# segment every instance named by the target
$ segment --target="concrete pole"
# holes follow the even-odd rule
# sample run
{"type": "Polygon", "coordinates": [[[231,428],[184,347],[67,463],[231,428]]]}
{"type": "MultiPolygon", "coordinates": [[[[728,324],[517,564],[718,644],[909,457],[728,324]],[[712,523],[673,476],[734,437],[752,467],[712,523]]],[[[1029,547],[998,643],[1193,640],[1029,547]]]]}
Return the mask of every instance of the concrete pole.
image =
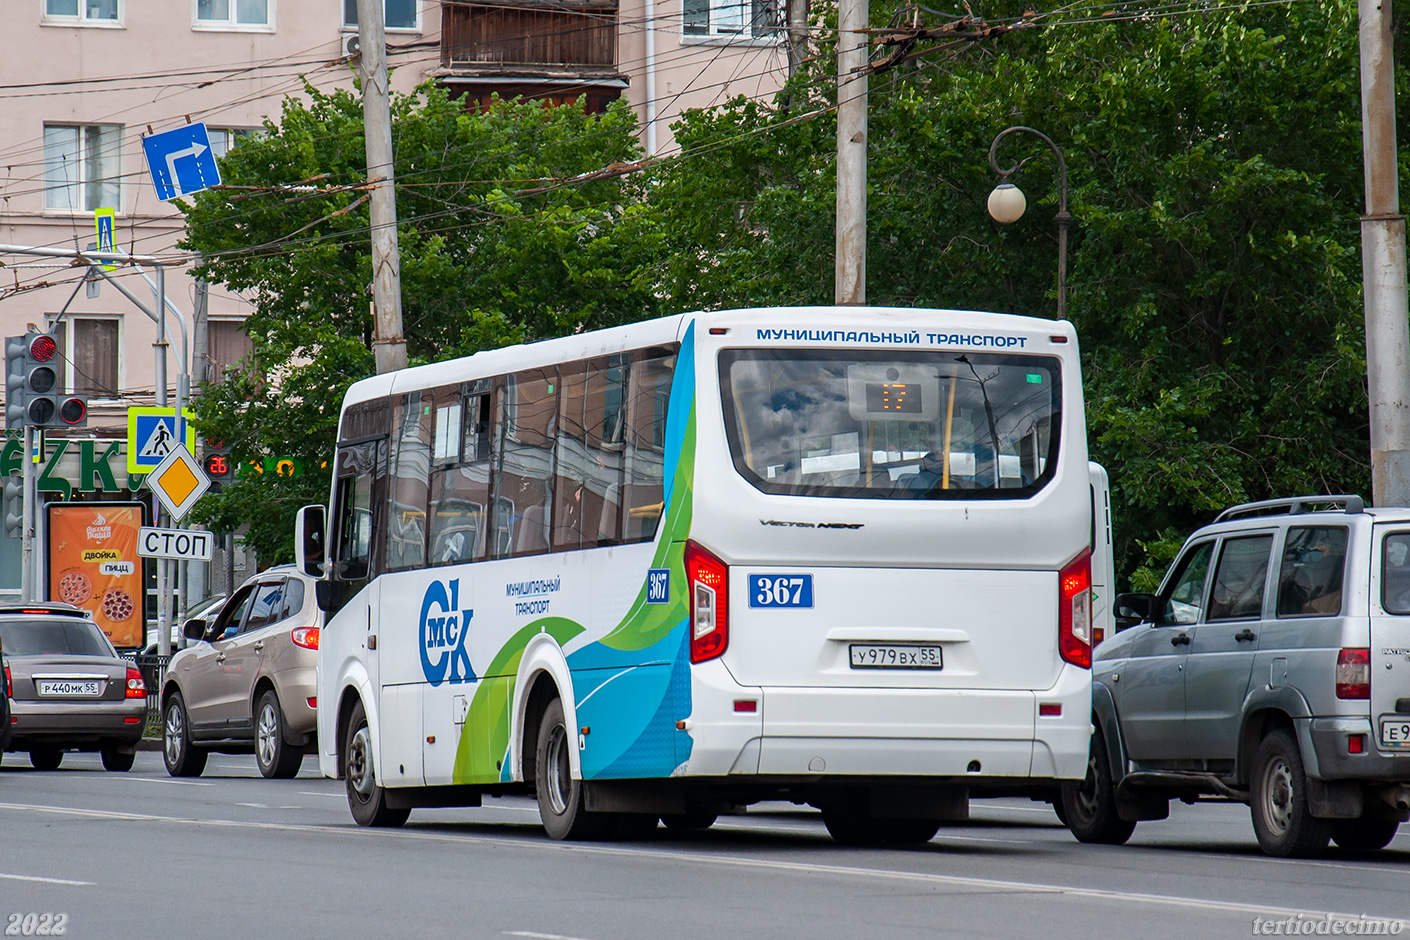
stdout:
{"type": "Polygon", "coordinates": [[[1361,219],[1373,506],[1410,506],[1410,325],[1407,321],[1407,291],[1405,217],[1399,212],[1390,0],[1358,0],[1366,214],[1361,219]]]}
{"type": "Polygon", "coordinates": [[[839,0],[837,71],[837,107],[835,302],[840,305],[860,305],[866,303],[867,115],[868,77],[866,71],[869,47],[865,33],[869,20],[869,0],[839,0]]]}
{"type": "Polygon", "coordinates": [[[808,0],[786,0],[787,12],[787,28],[788,44],[787,48],[788,76],[792,79],[801,70],[807,43],[807,22],[808,0]]]}
{"type": "Polygon", "coordinates": [[[373,276],[374,357],[378,374],[405,368],[407,364],[406,344],[403,333],[395,187],[389,103],[389,80],[385,57],[384,0],[357,0],[361,70],[368,180],[371,185],[370,212],[373,276]]]}

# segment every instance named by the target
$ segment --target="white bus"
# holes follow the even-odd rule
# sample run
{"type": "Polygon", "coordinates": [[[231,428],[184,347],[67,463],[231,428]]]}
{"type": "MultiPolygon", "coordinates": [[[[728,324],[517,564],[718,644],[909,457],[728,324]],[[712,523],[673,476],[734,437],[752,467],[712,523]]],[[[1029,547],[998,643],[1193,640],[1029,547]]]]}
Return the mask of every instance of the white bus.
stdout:
{"type": "Polygon", "coordinates": [[[558,839],[626,838],[656,827],[700,827],[761,799],[817,806],[834,838],[846,842],[928,841],[941,821],[966,818],[969,795],[1052,794],[1060,782],[1085,776],[1090,736],[1091,533],[1095,530],[1076,336],[1070,323],[952,310],[810,307],[693,313],[489,352],[364,379],[350,388],[343,407],[326,533],[322,506],[299,513],[300,566],[327,575],[319,593],[328,615],[319,647],[318,734],[321,772],[345,779],[352,814],[361,825],[401,825],[415,806],[479,805],[483,795],[535,794],[547,833],[558,839]]]}

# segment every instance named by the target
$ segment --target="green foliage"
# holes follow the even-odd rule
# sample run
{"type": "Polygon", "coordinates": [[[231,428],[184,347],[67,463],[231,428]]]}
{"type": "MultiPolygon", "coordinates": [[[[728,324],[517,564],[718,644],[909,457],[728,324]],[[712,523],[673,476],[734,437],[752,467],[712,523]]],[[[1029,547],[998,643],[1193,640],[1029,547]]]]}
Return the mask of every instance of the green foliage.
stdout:
{"type": "MultiPolygon", "coordinates": [[[[600,115],[587,115],[579,104],[557,107],[499,102],[474,115],[429,85],[392,103],[404,332],[413,364],[657,315],[654,216],[634,176],[602,174],[565,183],[638,157],[634,116],[623,103],[600,115]]],[[[229,441],[240,461],[292,456],[307,468],[293,481],[250,473],[197,506],[196,518],[224,531],[248,522],[247,542],[269,563],[292,558],[293,513],[303,504],[327,500],[329,460],[342,398],[350,383],[373,373],[366,160],[360,99],[349,92],[323,93],[308,85],[302,99],[287,98],[277,122],[267,121],[263,137],[232,149],[221,163],[225,188],[200,194],[186,210],[189,235],[184,246],[203,253],[202,276],[252,296],[257,310],[247,321],[255,352],[243,371],[194,400],[198,428],[207,439],[229,441]]]]}
{"type": "MultiPolygon", "coordinates": [[[[1027,161],[1013,179],[1029,196],[1029,212],[1011,227],[990,221],[984,203],[996,179],[986,160],[991,140],[1008,125],[1028,125],[1054,138],[1066,157],[1073,217],[1067,310],[1082,339],[1090,449],[1113,478],[1120,576],[1150,587],[1184,535],[1232,502],[1314,492],[1366,492],[1369,482],[1358,216],[1362,206],[1356,3],[1219,8],[1103,22],[1105,8],[1062,8],[1063,19],[1078,22],[1010,33],[979,49],[922,59],[872,78],[869,106],[868,302],[1055,315],[1057,173],[1050,151],[1035,136],[1011,133],[998,147],[1000,166],[1027,161]]],[[[655,193],[672,247],[670,287],[681,306],[828,302],[832,294],[834,170],[833,80],[824,54],[790,91],[788,112],[740,99],[715,112],[690,113],[675,131],[686,152],[655,193]]],[[[1019,4],[997,3],[983,11],[993,21],[1023,12],[1019,4]]],[[[872,5],[874,26],[892,13],[872,5]]]]}

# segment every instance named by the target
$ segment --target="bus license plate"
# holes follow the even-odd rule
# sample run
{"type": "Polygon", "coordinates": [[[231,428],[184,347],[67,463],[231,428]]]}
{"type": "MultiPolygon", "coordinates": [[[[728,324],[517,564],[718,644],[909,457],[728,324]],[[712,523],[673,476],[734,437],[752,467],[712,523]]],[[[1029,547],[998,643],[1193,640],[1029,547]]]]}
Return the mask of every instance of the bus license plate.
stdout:
{"type": "Polygon", "coordinates": [[[1388,747],[1410,747],[1410,717],[1381,718],[1381,745],[1388,747]]]}
{"type": "Polygon", "coordinates": [[[854,668],[942,669],[941,646],[934,645],[851,644],[850,649],[850,666],[854,668]]]}
{"type": "Polygon", "coordinates": [[[36,680],[37,692],[41,695],[68,696],[96,696],[100,694],[100,684],[98,680],[36,680]]]}

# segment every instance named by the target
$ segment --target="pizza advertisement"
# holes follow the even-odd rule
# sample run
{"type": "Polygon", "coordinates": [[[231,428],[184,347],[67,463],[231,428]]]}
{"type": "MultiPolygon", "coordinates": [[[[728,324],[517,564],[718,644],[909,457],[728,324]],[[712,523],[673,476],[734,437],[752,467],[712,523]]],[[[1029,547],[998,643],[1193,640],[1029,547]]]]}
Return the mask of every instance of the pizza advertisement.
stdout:
{"type": "Polygon", "coordinates": [[[139,531],[144,522],[144,506],[139,503],[48,503],[48,544],[49,600],[69,603],[87,609],[116,648],[142,647],[145,639],[143,560],[137,555],[139,531]]]}

